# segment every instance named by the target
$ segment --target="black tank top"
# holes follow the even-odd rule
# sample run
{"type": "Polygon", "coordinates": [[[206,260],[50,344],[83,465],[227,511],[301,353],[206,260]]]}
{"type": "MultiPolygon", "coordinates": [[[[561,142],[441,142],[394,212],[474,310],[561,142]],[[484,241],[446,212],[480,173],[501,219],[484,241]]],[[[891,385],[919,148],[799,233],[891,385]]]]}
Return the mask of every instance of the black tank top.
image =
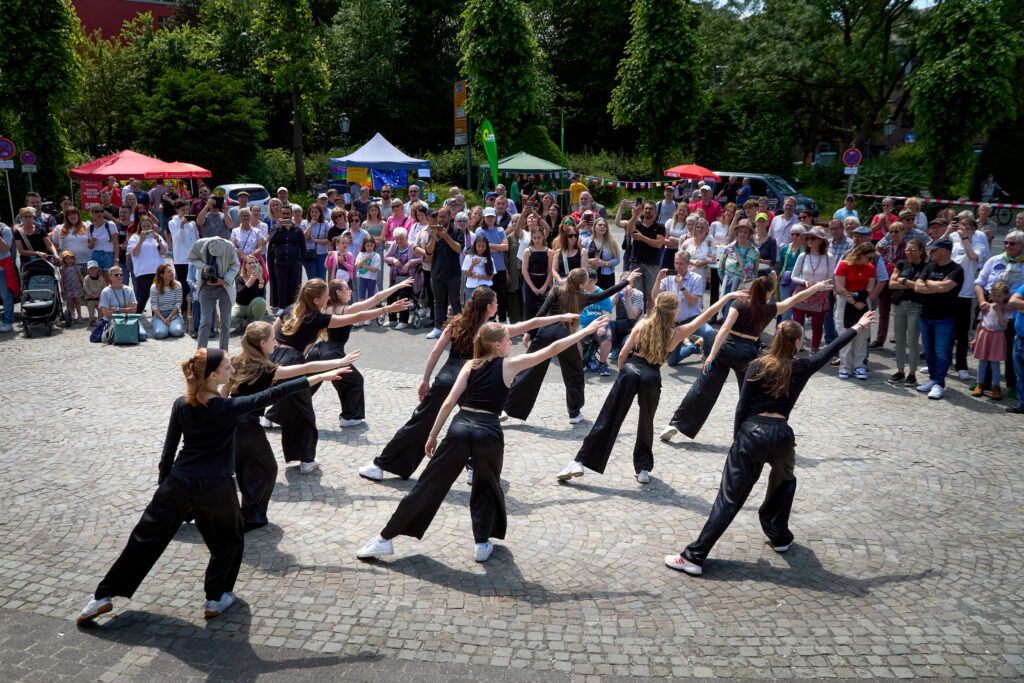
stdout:
{"type": "Polygon", "coordinates": [[[568,272],[574,269],[581,267],[581,251],[578,249],[576,255],[572,256],[566,256],[564,252],[557,257],[557,268],[560,275],[564,277],[568,277],[568,272]],[[568,271],[565,268],[566,261],[568,265],[568,271]]]}
{"type": "Polygon", "coordinates": [[[536,287],[542,286],[547,278],[548,261],[549,253],[547,250],[539,252],[531,251],[530,257],[528,263],[528,271],[533,285],[536,287]]]}
{"type": "Polygon", "coordinates": [[[503,380],[503,358],[499,357],[489,360],[481,367],[470,372],[466,389],[460,402],[462,407],[485,411],[497,414],[503,409],[510,389],[503,380]]]}

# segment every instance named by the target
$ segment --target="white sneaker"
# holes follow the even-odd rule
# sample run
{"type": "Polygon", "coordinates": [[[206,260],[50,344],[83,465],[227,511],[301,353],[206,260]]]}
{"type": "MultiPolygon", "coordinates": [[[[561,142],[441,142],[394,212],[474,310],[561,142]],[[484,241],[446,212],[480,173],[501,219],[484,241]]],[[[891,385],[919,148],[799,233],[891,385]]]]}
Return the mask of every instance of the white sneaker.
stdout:
{"type": "Polygon", "coordinates": [[[578,424],[584,420],[584,416],[582,412],[580,412],[575,416],[569,417],[569,422],[572,424],[578,424]]]}
{"type": "Polygon", "coordinates": [[[702,567],[686,559],[680,555],[667,555],[664,559],[665,564],[670,567],[684,572],[688,574],[698,576],[702,574],[702,567]]]}
{"type": "Polygon", "coordinates": [[[305,474],[309,474],[316,470],[320,468],[320,463],[315,460],[310,462],[302,462],[299,467],[300,473],[305,474]]]}
{"type": "Polygon", "coordinates": [[[499,417],[499,422],[505,422],[509,420],[510,416],[504,411],[502,411],[499,417]]]}
{"type": "Polygon", "coordinates": [[[958,370],[958,375],[959,379],[965,381],[971,379],[970,373],[966,370],[958,370]]]}
{"type": "Polygon", "coordinates": [[[582,464],[576,461],[573,461],[555,476],[559,481],[568,481],[574,477],[582,477],[584,474],[584,469],[582,464]]]}
{"type": "Polygon", "coordinates": [[[426,339],[435,339],[441,337],[441,330],[435,327],[431,332],[426,335],[426,339]]]}
{"type": "Polygon", "coordinates": [[[431,314],[431,309],[424,307],[420,309],[419,309],[418,313],[421,318],[429,317],[431,314]]]}
{"type": "Polygon", "coordinates": [[[493,543],[489,540],[485,543],[479,543],[475,544],[474,557],[475,561],[480,562],[486,561],[491,555],[493,551],[493,543]]]}
{"type": "Polygon", "coordinates": [[[220,599],[215,601],[211,600],[206,600],[204,608],[204,616],[208,619],[213,618],[218,616],[230,607],[235,601],[235,596],[230,592],[225,592],[220,599]]]}
{"type": "Polygon", "coordinates": [[[944,395],[944,387],[936,383],[931,389],[928,394],[928,398],[935,400],[942,399],[944,395]]]}
{"type": "Polygon", "coordinates": [[[641,470],[640,472],[635,475],[638,482],[642,484],[646,484],[650,482],[649,472],[645,470],[641,470]]]}
{"type": "Polygon", "coordinates": [[[855,378],[864,382],[867,378],[867,372],[865,368],[856,368],[854,372],[855,378]]]}
{"type": "Polygon", "coordinates": [[[787,551],[791,548],[792,542],[784,545],[775,546],[774,544],[772,547],[773,550],[778,553],[783,553],[787,551]]]}
{"type": "Polygon", "coordinates": [[[112,610],[112,602],[110,597],[98,599],[93,595],[90,595],[90,597],[77,619],[78,624],[90,621],[99,615],[107,613],[112,610]]]}
{"type": "Polygon", "coordinates": [[[351,419],[339,418],[339,427],[354,427],[364,423],[364,419],[351,419]]]}
{"type": "Polygon", "coordinates": [[[671,425],[667,425],[661,432],[659,436],[660,440],[667,442],[671,440],[672,437],[678,433],[678,429],[671,425]]]}
{"type": "Polygon", "coordinates": [[[472,469],[468,469],[467,472],[467,484],[472,486],[474,478],[474,474],[472,469]]]}
{"type": "Polygon", "coordinates": [[[840,370],[838,373],[838,378],[841,379],[847,379],[851,376],[850,375],[849,371],[845,370],[840,370]]]}
{"type": "Polygon", "coordinates": [[[929,380],[921,385],[917,386],[917,391],[922,392],[929,392],[937,383],[933,380],[929,380]]]}
{"type": "Polygon", "coordinates": [[[10,324],[5,324],[1,326],[0,327],[0,333],[7,333],[13,331],[13,326],[10,324]]]}
{"type": "Polygon", "coordinates": [[[258,419],[261,426],[267,429],[272,429],[277,425],[265,417],[262,416],[258,419]]]}
{"type": "Polygon", "coordinates": [[[408,328],[408,324],[403,322],[399,322],[395,327],[396,330],[403,330],[408,328]]]}
{"type": "Polygon", "coordinates": [[[381,481],[383,478],[383,472],[382,468],[378,466],[371,461],[358,469],[358,473],[360,476],[373,481],[381,481]]]}
{"type": "Polygon", "coordinates": [[[391,324],[389,319],[385,319],[381,326],[384,327],[389,327],[390,325],[391,324]]]}
{"type": "Polygon", "coordinates": [[[394,554],[393,544],[391,540],[385,540],[376,535],[371,541],[356,553],[357,558],[363,559],[377,557],[394,554]]]}

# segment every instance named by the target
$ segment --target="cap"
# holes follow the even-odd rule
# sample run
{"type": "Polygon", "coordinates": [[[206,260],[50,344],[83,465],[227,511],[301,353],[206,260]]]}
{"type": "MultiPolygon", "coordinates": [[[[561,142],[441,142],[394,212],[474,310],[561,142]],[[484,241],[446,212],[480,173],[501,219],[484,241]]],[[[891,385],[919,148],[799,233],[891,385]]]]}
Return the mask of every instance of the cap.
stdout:
{"type": "Polygon", "coordinates": [[[806,237],[810,237],[813,236],[823,240],[825,239],[825,234],[823,229],[819,227],[814,227],[806,232],[806,237]]]}
{"type": "Polygon", "coordinates": [[[846,199],[856,200],[856,199],[855,195],[851,194],[847,194],[845,198],[846,199]]]}
{"type": "Polygon", "coordinates": [[[899,212],[898,216],[901,220],[905,218],[912,218],[914,215],[913,211],[908,209],[904,209],[899,212]]]}
{"type": "Polygon", "coordinates": [[[766,221],[769,220],[768,214],[763,212],[761,212],[756,214],[755,219],[756,220],[762,220],[762,219],[766,221]]]}
{"type": "Polygon", "coordinates": [[[329,196],[325,193],[319,193],[317,197],[318,200],[322,198],[325,199],[329,198],[327,197],[329,196]]]}
{"type": "Polygon", "coordinates": [[[588,268],[587,271],[588,276],[588,280],[596,280],[598,277],[598,273],[596,269],[592,268],[588,268]]]}
{"type": "Polygon", "coordinates": [[[939,226],[944,228],[948,226],[948,222],[943,219],[937,218],[933,219],[929,222],[929,226],[939,226]]]}
{"type": "Polygon", "coordinates": [[[90,269],[94,267],[98,268],[99,266],[98,262],[94,260],[90,260],[87,264],[87,269],[90,269]]]}
{"type": "Polygon", "coordinates": [[[496,192],[490,192],[485,195],[485,200],[488,199],[495,198],[498,196],[496,192]]]}
{"type": "Polygon", "coordinates": [[[491,216],[496,216],[496,212],[495,208],[491,207],[486,207],[483,211],[483,215],[484,217],[491,216]]]}
{"type": "Polygon", "coordinates": [[[703,185],[699,188],[701,192],[702,191],[706,191],[711,192],[712,188],[708,185],[703,185]]]}
{"type": "Polygon", "coordinates": [[[278,193],[278,194],[283,191],[287,193],[288,191],[288,189],[286,187],[282,186],[277,189],[276,193],[278,193]]]}
{"type": "Polygon", "coordinates": [[[868,227],[863,225],[859,225],[859,226],[851,231],[855,234],[871,235],[873,231],[868,227]]]}
{"type": "Polygon", "coordinates": [[[247,191],[244,190],[240,191],[236,194],[236,197],[243,197],[241,196],[249,197],[249,193],[247,191]]]}
{"type": "Polygon", "coordinates": [[[61,258],[63,259],[69,257],[74,257],[74,253],[69,250],[65,250],[61,252],[61,258]]]}
{"type": "Polygon", "coordinates": [[[947,238],[942,238],[935,241],[928,245],[928,250],[942,249],[953,250],[953,241],[947,238]]]}

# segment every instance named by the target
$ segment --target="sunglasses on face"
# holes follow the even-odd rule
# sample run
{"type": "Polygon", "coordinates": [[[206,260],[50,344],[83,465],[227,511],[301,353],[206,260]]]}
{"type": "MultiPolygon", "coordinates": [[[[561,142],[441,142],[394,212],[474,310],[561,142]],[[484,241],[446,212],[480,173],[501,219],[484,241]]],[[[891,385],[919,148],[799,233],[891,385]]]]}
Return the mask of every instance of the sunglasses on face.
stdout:
{"type": "Polygon", "coordinates": [[[578,233],[565,233],[565,236],[568,237],[578,237],[578,233]]]}
{"type": "Polygon", "coordinates": [[[122,277],[122,273],[110,273],[108,274],[112,277],[122,277]]]}

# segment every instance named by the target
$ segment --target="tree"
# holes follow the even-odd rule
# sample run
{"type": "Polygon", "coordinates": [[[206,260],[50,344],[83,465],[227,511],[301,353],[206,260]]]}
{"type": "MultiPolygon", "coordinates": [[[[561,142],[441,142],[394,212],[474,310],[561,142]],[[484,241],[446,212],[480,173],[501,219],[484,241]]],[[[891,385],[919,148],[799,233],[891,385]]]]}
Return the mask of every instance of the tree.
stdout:
{"type": "Polygon", "coordinates": [[[909,85],[912,90],[911,109],[921,136],[917,144],[923,145],[932,170],[932,192],[942,197],[950,178],[950,170],[961,164],[971,153],[973,139],[1001,119],[1014,112],[1012,78],[1021,46],[1020,38],[1002,18],[997,2],[979,2],[975,0],[947,0],[932,10],[919,36],[921,65],[910,74],[909,85]],[[992,35],[1000,35],[1000,40],[991,40],[992,35]]]}
{"type": "Polygon", "coordinates": [[[695,28],[698,23],[698,11],[689,0],[635,0],[631,14],[631,34],[626,46],[626,54],[618,66],[617,82],[608,107],[615,126],[631,126],[639,131],[639,150],[652,158],[653,171],[661,175],[669,149],[680,146],[700,110],[702,89],[698,75],[697,43],[695,28]]]}
{"type": "Polygon", "coordinates": [[[155,82],[152,95],[140,97],[135,124],[139,136],[136,142],[140,149],[169,161],[180,160],[204,166],[224,182],[232,182],[245,171],[258,152],[265,135],[265,115],[260,100],[248,96],[242,83],[229,76],[190,68],[183,71],[173,68],[162,73],[155,82]]]}
{"type": "Polygon", "coordinates": [[[292,145],[296,163],[297,184],[300,191],[305,189],[303,119],[310,117],[311,104],[316,98],[323,97],[329,87],[323,42],[317,32],[309,0],[260,0],[254,24],[254,30],[260,38],[262,52],[256,60],[258,69],[271,78],[281,91],[290,93],[293,134],[292,145]]]}
{"type": "Polygon", "coordinates": [[[73,102],[82,79],[82,68],[76,47],[82,36],[79,22],[69,0],[4,0],[0,5],[0,91],[0,120],[5,126],[7,136],[12,138],[20,148],[33,150],[39,160],[36,184],[49,194],[63,187],[67,176],[68,148],[67,137],[58,117],[63,108],[73,102]]]}
{"type": "Polygon", "coordinates": [[[494,124],[498,134],[509,140],[514,137],[523,121],[534,114],[537,82],[536,59],[539,50],[521,0],[468,0],[462,15],[463,24],[457,39],[464,49],[459,65],[462,75],[472,78],[466,104],[467,115],[476,122],[488,117],[494,124]]]}

